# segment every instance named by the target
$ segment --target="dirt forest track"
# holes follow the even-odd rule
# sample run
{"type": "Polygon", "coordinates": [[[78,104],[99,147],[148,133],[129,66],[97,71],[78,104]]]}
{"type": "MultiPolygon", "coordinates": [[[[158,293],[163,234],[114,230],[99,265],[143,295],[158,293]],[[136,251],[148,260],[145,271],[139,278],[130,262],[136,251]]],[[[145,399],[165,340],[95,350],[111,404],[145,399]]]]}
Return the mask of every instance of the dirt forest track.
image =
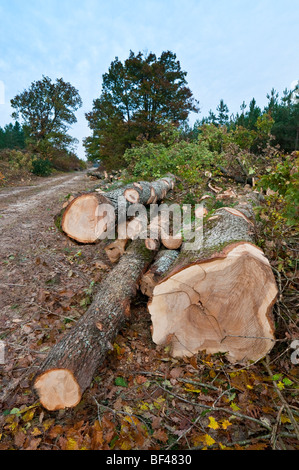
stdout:
{"type": "MultiPolygon", "coordinates": [[[[0,226],[1,248],[0,273],[0,328],[1,334],[5,339],[5,360],[6,368],[13,370],[20,357],[27,357],[30,361],[34,359],[28,352],[30,342],[35,338],[37,323],[33,322],[41,313],[45,315],[51,311],[49,304],[55,307],[54,317],[60,314],[52,294],[67,290],[67,286],[79,276],[78,290],[88,288],[93,279],[83,273],[81,267],[85,251],[94,258],[91,264],[92,268],[97,259],[94,246],[82,247],[67,239],[55,227],[54,218],[60,211],[70,194],[87,190],[95,186],[95,182],[90,180],[83,171],[65,175],[46,178],[41,178],[32,185],[0,189],[0,226]],[[72,260],[73,252],[75,256],[75,264],[72,260]],[[77,266],[71,270],[72,263],[77,266]],[[66,276],[65,283],[62,279],[66,276]]],[[[10,372],[3,376],[2,393],[5,389],[5,385],[10,384],[10,372]]],[[[68,297],[62,294],[61,301],[68,297]]],[[[71,307],[67,306],[66,311],[71,307]]]]}
{"type": "Polygon", "coordinates": [[[85,190],[92,186],[91,182],[87,179],[85,171],[61,176],[46,178],[42,181],[34,185],[14,188],[4,189],[0,192],[0,208],[1,214],[0,227],[2,236],[6,228],[12,229],[16,225],[22,227],[24,224],[27,229],[26,221],[30,218],[32,226],[40,222],[40,208],[44,209],[49,212],[51,208],[70,192],[75,191],[85,190]]]}

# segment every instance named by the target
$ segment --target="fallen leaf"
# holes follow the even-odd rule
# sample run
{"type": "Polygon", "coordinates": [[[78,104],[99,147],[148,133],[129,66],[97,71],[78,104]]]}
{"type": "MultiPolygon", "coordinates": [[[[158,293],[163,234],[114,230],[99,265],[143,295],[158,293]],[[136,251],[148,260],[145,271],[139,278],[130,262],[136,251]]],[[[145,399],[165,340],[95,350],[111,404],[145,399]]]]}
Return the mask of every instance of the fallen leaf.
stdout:
{"type": "Polygon", "coordinates": [[[230,420],[223,420],[221,424],[222,428],[225,430],[230,426],[233,424],[228,421],[230,420]]]}
{"type": "Polygon", "coordinates": [[[35,427],[34,428],[31,432],[31,435],[35,437],[41,435],[42,433],[39,428],[35,427]]]}
{"type": "Polygon", "coordinates": [[[174,367],[170,372],[170,373],[171,378],[177,379],[177,378],[181,377],[182,373],[183,373],[183,369],[180,367],[174,367]]]}
{"type": "Polygon", "coordinates": [[[153,433],[153,437],[158,440],[164,443],[166,443],[168,440],[168,436],[166,432],[160,429],[158,430],[157,430],[153,433]]]}
{"type": "Polygon", "coordinates": [[[27,445],[26,450],[36,450],[38,447],[42,439],[40,438],[36,438],[38,439],[31,439],[28,446],[27,445]]]}
{"type": "Polygon", "coordinates": [[[14,437],[14,442],[16,446],[21,448],[22,447],[24,443],[26,438],[26,434],[21,430],[19,431],[17,431],[14,437]]]}
{"type": "Polygon", "coordinates": [[[215,419],[214,417],[209,417],[210,422],[208,426],[210,428],[215,430],[220,428],[218,427],[220,427],[218,423],[215,419]]]}
{"type": "Polygon", "coordinates": [[[77,441],[73,438],[69,438],[67,439],[66,450],[78,450],[79,447],[77,441]]]}
{"type": "Polygon", "coordinates": [[[239,411],[240,409],[233,401],[230,406],[234,411],[239,411]]]}
{"type": "Polygon", "coordinates": [[[158,417],[153,417],[152,422],[152,429],[158,430],[159,428],[160,430],[162,418],[158,417]]]}
{"type": "Polygon", "coordinates": [[[117,386],[124,387],[128,387],[128,385],[126,381],[123,377],[117,377],[115,380],[115,385],[117,386]]]}
{"type": "Polygon", "coordinates": [[[102,426],[97,419],[91,429],[91,449],[94,450],[98,450],[102,447],[104,442],[102,426]]]}
{"type": "Polygon", "coordinates": [[[205,442],[207,446],[212,446],[216,442],[210,435],[206,434],[205,437],[205,442]]]}

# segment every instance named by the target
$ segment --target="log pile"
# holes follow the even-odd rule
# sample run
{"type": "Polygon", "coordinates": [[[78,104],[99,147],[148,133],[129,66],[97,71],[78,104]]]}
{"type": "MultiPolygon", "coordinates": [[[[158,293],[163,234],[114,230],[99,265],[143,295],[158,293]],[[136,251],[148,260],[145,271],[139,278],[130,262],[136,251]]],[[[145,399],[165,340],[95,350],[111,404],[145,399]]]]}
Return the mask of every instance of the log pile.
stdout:
{"type": "Polygon", "coordinates": [[[142,181],[138,183],[134,183],[105,193],[97,191],[85,193],[77,196],[72,201],[65,209],[61,221],[61,227],[64,233],[72,239],[80,243],[94,243],[98,241],[107,230],[107,225],[115,225],[118,215],[119,206],[122,206],[126,212],[129,206],[137,203],[146,206],[156,203],[164,199],[168,192],[174,187],[175,179],[171,174],[164,178],[151,183],[142,181]],[[99,211],[99,207],[109,206],[112,209],[104,214],[99,211]]]}
{"type": "Polygon", "coordinates": [[[108,171],[101,171],[100,168],[93,168],[88,170],[87,171],[87,176],[95,180],[98,179],[98,180],[102,180],[106,182],[111,182],[111,181],[119,179],[121,176],[121,170],[113,170],[109,173],[106,172],[108,171]]]}
{"type": "MultiPolygon", "coordinates": [[[[36,375],[34,385],[43,406],[50,411],[76,406],[80,401],[83,393],[89,386],[96,371],[111,347],[113,340],[130,316],[130,304],[138,289],[148,298],[148,310],[152,323],[152,340],[156,345],[170,344],[173,357],[189,357],[203,351],[210,353],[225,353],[227,359],[233,363],[246,363],[259,360],[271,351],[275,341],[272,309],[277,297],[277,286],[269,263],[262,251],[256,246],[255,231],[255,220],[252,202],[247,199],[232,207],[222,207],[204,222],[202,237],[195,243],[173,235],[169,246],[164,240],[164,220],[156,217],[151,223],[156,226],[158,235],[152,239],[148,236],[141,240],[139,236],[144,230],[138,217],[133,217],[120,228],[126,234],[110,241],[104,248],[108,257],[114,265],[107,277],[103,280],[93,301],[86,313],[76,324],[54,347],[36,375]]],[[[118,216],[119,198],[124,202],[127,211],[134,204],[148,205],[163,200],[169,191],[174,188],[175,179],[171,174],[155,182],[138,182],[106,193],[94,192],[76,196],[65,209],[62,221],[63,230],[69,237],[82,243],[95,243],[100,237],[95,218],[97,206],[103,203],[112,206],[118,216]]],[[[207,211],[203,210],[202,214],[206,217],[207,211]]]]}

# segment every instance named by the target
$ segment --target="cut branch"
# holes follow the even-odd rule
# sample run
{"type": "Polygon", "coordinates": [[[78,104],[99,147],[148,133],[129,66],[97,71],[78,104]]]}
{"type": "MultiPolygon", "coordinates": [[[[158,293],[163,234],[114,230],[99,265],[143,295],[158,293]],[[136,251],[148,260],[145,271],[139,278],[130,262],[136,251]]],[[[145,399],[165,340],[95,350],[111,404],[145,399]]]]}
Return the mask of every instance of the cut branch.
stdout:
{"type": "Polygon", "coordinates": [[[129,241],[129,239],[120,239],[118,238],[111,243],[107,246],[104,249],[109,259],[112,263],[114,263],[118,262],[121,257],[125,252],[126,247],[129,241]]]}
{"type": "Polygon", "coordinates": [[[181,232],[171,234],[171,225],[169,215],[169,210],[163,210],[156,216],[155,216],[149,225],[148,229],[149,237],[145,240],[145,244],[148,249],[155,249],[156,244],[161,242],[166,249],[175,250],[180,248],[183,242],[183,238],[181,232]]]}

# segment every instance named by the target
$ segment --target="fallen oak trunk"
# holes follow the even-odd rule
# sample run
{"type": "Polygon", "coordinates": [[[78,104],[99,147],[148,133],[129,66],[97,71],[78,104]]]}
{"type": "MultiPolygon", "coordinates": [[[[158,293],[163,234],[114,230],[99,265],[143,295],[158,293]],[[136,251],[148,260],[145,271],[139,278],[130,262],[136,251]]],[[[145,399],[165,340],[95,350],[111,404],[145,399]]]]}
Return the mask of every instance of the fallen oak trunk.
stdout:
{"type": "Polygon", "coordinates": [[[133,203],[147,204],[154,203],[158,200],[164,199],[170,189],[173,189],[174,187],[175,180],[172,175],[170,175],[158,180],[151,183],[145,182],[133,183],[132,187],[128,188],[124,191],[124,195],[128,202],[133,203]]]}
{"type": "Polygon", "coordinates": [[[84,316],[80,318],[74,327],[66,333],[58,343],[53,347],[34,380],[34,387],[39,396],[42,406],[51,411],[74,407],[80,402],[83,392],[88,388],[97,369],[101,365],[116,336],[129,317],[131,300],[135,295],[140,278],[154,258],[155,253],[146,249],[142,240],[135,240],[131,244],[119,262],[103,281],[91,305],[84,316]]]}
{"type": "Polygon", "coordinates": [[[254,186],[253,185],[254,178],[253,177],[246,174],[240,175],[230,173],[228,170],[221,166],[219,168],[221,172],[223,177],[234,181],[237,183],[244,184],[249,184],[250,186],[254,186]]]}
{"type": "Polygon", "coordinates": [[[269,352],[274,344],[274,323],[272,313],[272,308],[276,300],[278,290],[271,267],[263,252],[254,243],[254,217],[251,205],[240,205],[233,208],[220,208],[204,225],[204,229],[202,245],[187,251],[185,243],[176,261],[154,289],[152,297],[147,305],[152,319],[152,337],[155,344],[171,344],[173,357],[191,356],[201,351],[214,354],[218,352],[227,353],[228,361],[241,363],[258,360],[269,352]]]}
{"type": "MultiPolygon", "coordinates": [[[[106,217],[98,212],[99,206],[105,204],[113,209],[115,220],[117,219],[119,201],[126,209],[131,205],[137,203],[147,205],[155,203],[165,198],[168,191],[174,187],[175,179],[174,175],[169,175],[159,180],[152,182],[141,182],[132,184],[104,193],[95,192],[91,193],[85,193],[77,197],[65,208],[61,221],[61,228],[70,238],[75,240],[80,243],[95,243],[107,229],[107,225],[100,223],[106,217]],[[128,191],[133,191],[134,197],[128,195],[128,191]]],[[[107,222],[113,224],[113,220],[108,215],[107,222]]]]}

